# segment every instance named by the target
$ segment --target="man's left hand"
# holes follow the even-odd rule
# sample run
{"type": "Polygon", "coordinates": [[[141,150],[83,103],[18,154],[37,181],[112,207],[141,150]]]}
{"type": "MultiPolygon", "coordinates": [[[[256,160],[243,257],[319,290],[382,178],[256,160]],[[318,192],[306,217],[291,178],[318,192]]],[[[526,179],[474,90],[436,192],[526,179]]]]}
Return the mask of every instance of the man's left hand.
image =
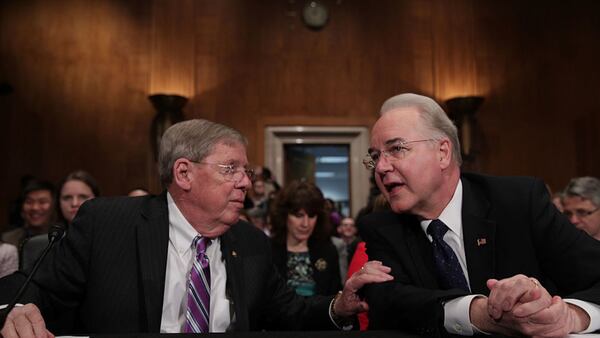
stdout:
{"type": "Polygon", "coordinates": [[[488,314],[495,320],[497,325],[519,332],[525,335],[539,337],[563,337],[571,333],[581,332],[589,326],[590,320],[589,315],[582,309],[577,306],[566,303],[560,296],[551,297],[545,288],[535,279],[519,275],[499,281],[489,280],[487,284],[491,291],[488,300],[488,314]]]}
{"type": "Polygon", "coordinates": [[[537,312],[550,306],[552,298],[545,288],[535,278],[531,278],[524,275],[516,275],[512,277],[499,280],[491,279],[487,281],[487,285],[490,290],[490,294],[488,298],[488,313],[494,320],[499,321],[503,317],[504,313],[509,312],[518,317],[525,317],[537,312]]]}
{"type": "Polygon", "coordinates": [[[581,332],[589,326],[590,318],[581,308],[567,303],[558,296],[554,296],[550,306],[540,311],[525,318],[521,317],[514,317],[511,313],[507,314],[503,317],[502,322],[512,322],[512,326],[518,330],[521,334],[534,337],[564,337],[571,333],[581,332]]]}
{"type": "Polygon", "coordinates": [[[337,316],[348,317],[368,310],[368,304],[363,300],[361,300],[357,293],[364,285],[372,283],[379,283],[393,280],[393,276],[390,275],[391,268],[385,266],[379,261],[369,261],[358,271],[353,274],[346,282],[341,294],[335,302],[334,307],[334,311],[337,316]]]}

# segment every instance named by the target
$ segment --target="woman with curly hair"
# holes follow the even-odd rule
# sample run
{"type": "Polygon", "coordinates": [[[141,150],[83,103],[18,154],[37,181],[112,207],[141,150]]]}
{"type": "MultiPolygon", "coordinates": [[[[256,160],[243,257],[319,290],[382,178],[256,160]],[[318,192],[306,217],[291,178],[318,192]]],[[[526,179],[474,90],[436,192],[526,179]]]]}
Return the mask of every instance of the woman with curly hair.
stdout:
{"type": "Polygon", "coordinates": [[[326,213],[324,197],[320,189],[312,183],[306,182],[293,182],[279,192],[271,208],[270,219],[271,219],[273,239],[272,245],[274,262],[280,272],[287,280],[288,285],[295,289],[296,293],[303,296],[322,295],[331,295],[341,289],[338,257],[336,249],[328,238],[329,219],[326,213]]]}

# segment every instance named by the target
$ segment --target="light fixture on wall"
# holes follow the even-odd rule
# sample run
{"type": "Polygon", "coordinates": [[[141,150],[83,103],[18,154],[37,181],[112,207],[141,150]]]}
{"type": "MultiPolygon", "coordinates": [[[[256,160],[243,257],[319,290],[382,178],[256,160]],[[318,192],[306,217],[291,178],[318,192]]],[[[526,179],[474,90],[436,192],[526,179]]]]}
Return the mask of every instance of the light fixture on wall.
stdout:
{"type": "Polygon", "coordinates": [[[461,146],[461,154],[464,161],[472,161],[475,157],[479,139],[478,135],[477,122],[475,115],[476,112],[483,102],[484,98],[480,96],[453,97],[445,102],[448,109],[448,113],[450,117],[454,122],[458,129],[461,146]]]}
{"type": "Polygon", "coordinates": [[[157,112],[157,113],[152,122],[150,133],[151,143],[154,155],[156,161],[158,158],[158,151],[163,133],[172,125],[184,120],[182,109],[189,100],[185,97],[179,95],[155,94],[148,97],[157,112]]]}

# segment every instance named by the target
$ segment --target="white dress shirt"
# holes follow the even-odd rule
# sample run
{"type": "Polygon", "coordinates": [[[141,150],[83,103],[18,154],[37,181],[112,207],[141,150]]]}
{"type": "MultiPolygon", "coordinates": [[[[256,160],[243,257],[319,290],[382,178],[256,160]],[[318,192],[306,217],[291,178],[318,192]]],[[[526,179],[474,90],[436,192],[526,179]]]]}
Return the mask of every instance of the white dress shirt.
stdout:
{"type": "MultiPolygon", "coordinates": [[[[461,212],[462,208],[463,194],[462,181],[459,181],[453,196],[451,200],[442,212],[438,218],[440,220],[448,226],[449,230],[443,237],[444,241],[449,245],[456,254],[470,289],[469,277],[466,262],[466,257],[464,249],[463,229],[461,212]]],[[[473,335],[475,331],[480,332],[470,321],[470,313],[469,313],[471,301],[476,297],[484,295],[468,295],[448,301],[444,304],[444,326],[448,333],[463,335],[473,335]]],[[[580,307],[590,315],[590,324],[586,330],[580,333],[587,333],[600,329],[600,306],[592,303],[574,299],[564,299],[564,301],[580,307]]],[[[432,241],[431,236],[427,235],[426,230],[432,220],[423,220],[420,225],[430,241],[432,241]]]]}
{"type": "MultiPolygon", "coordinates": [[[[182,332],[186,319],[187,299],[187,284],[189,275],[195,255],[195,250],[192,246],[193,239],[199,235],[182,214],[168,192],[167,197],[169,220],[169,240],[163,304],[160,333],[178,333],[182,332]]],[[[209,332],[225,332],[230,323],[230,303],[226,296],[226,273],[225,262],[222,257],[219,238],[214,238],[205,252],[209,259],[211,278],[209,332]]]]}

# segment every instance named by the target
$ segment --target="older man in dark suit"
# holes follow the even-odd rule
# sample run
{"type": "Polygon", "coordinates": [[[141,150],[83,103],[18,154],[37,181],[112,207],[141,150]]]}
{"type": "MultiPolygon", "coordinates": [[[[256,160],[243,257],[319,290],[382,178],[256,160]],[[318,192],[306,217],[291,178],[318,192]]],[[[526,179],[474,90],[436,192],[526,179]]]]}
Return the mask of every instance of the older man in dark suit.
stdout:
{"type": "MultiPolygon", "coordinates": [[[[32,291],[25,299],[33,303],[11,311],[1,333],[4,337],[49,335],[51,331],[59,333],[204,332],[222,332],[228,330],[260,330],[266,318],[274,318],[290,329],[334,328],[334,321],[365,308],[366,304],[357,298],[355,292],[365,283],[389,280],[388,268],[372,263],[348,282],[343,292],[335,297],[300,298],[286,286],[284,279],[277,273],[272,262],[270,245],[267,236],[249,224],[237,221],[246,193],[251,184],[252,172],[247,169],[246,140],[239,132],[225,126],[204,120],[191,120],[174,125],[163,135],[159,155],[159,173],[167,191],[158,196],[95,199],[83,205],[65,237],[50,254],[34,280],[32,291]]],[[[0,282],[3,295],[15,293],[6,291],[24,276],[14,275],[0,282]]]]}
{"type": "Polygon", "coordinates": [[[377,184],[394,211],[372,214],[360,220],[361,237],[365,239],[369,258],[379,260],[392,269],[393,281],[367,287],[367,299],[371,307],[369,315],[371,328],[382,329],[404,328],[430,336],[452,334],[470,335],[480,332],[542,336],[563,336],[572,332],[590,332],[600,328],[600,244],[584,233],[576,229],[551,204],[543,183],[533,178],[506,178],[460,173],[460,149],[456,128],[436,102],[429,98],[413,94],[402,94],[390,99],[382,106],[380,118],[373,127],[370,152],[364,164],[374,171],[377,184]]]}

